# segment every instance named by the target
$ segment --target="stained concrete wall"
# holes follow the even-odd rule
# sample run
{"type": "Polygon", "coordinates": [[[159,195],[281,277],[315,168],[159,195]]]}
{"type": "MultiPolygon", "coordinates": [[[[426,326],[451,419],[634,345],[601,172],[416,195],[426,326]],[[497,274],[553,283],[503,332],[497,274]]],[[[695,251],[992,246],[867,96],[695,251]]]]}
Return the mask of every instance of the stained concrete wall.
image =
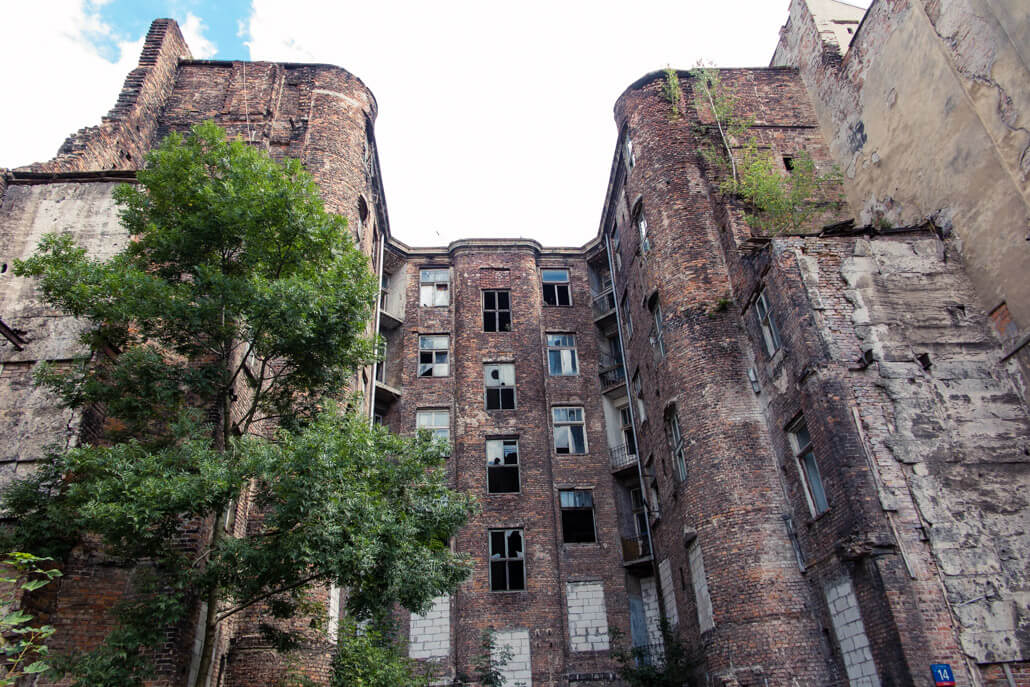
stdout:
{"type": "Polygon", "coordinates": [[[814,104],[820,126],[845,175],[848,198],[861,223],[909,226],[928,218],[946,232],[955,231],[970,277],[988,313],[1005,302],[1018,328],[1013,343],[1030,328],[1030,150],[1030,5],[1023,0],[874,0],[846,52],[819,26],[825,20],[816,15],[834,9],[823,2],[794,0],[772,64],[798,67],[814,104]]]}
{"type": "Polygon", "coordinates": [[[17,346],[5,339],[0,339],[0,437],[0,482],[20,471],[22,465],[39,459],[48,445],[69,445],[78,437],[79,413],[59,408],[56,397],[32,384],[31,372],[40,361],[69,362],[83,359],[89,353],[77,340],[83,327],[75,319],[42,303],[32,280],[13,276],[13,260],[31,257],[44,233],[70,233],[94,257],[105,258],[122,249],[127,241],[127,234],[120,225],[111,194],[114,182],[25,184],[14,182],[7,187],[0,205],[0,262],[8,267],[0,276],[0,318],[25,341],[17,346]]]}

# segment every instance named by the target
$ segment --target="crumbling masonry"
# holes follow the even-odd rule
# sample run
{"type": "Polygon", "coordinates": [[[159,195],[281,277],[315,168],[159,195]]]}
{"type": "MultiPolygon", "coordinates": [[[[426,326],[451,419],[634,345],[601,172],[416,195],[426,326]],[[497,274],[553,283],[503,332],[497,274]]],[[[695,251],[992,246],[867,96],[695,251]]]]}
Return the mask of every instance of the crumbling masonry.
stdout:
{"type": "MultiPolygon", "coordinates": [[[[804,149],[823,171],[839,164],[848,206],[834,222],[796,234],[762,235],[749,228],[739,201],[719,190],[720,173],[699,154],[710,113],[693,107],[694,75],[680,71],[682,116],[672,116],[661,72],[642,76],[615,103],[618,137],[598,235],[583,247],[546,248],[531,240],[465,239],[445,247],[411,248],[391,236],[373,135],[376,101],[359,80],[336,66],[192,60],[174,21],[157,20],[114,108],[101,124],[72,135],[54,159],[0,176],[0,263],[28,256],[44,232],[71,231],[94,255],[110,255],[125,244],[110,195],[163,136],[208,118],[277,156],[299,157],[316,177],[330,210],[346,215],[383,285],[376,325],[386,343],[384,360],[359,374],[371,416],[401,433],[425,428],[449,438],[451,484],[478,496],[483,507],[453,544],[476,560],[472,578],[423,616],[401,617],[411,657],[436,663],[442,685],[467,672],[486,627],[512,649],[508,685],[616,685],[612,630],[660,661],[662,616],[688,648],[694,685],[934,685],[931,666],[949,666],[957,685],[1030,686],[1030,466],[1027,378],[1030,334],[1030,206],[1027,182],[1030,10],[1016,0],[875,0],[867,13],[831,0],[794,0],[770,69],[720,69],[721,81],[754,119],[753,134],[785,164],[804,149]]],[[[30,283],[3,269],[0,275],[0,468],[4,479],[31,469],[47,444],[89,440],[95,428],[30,384],[35,362],[78,360],[77,323],[40,305],[30,283]]],[[[55,622],[54,650],[94,647],[110,628],[104,612],[124,592],[130,575],[84,544],[63,565],[66,576],[36,603],[55,622]]],[[[332,638],[316,638],[288,662],[262,643],[256,610],[221,627],[210,686],[272,685],[290,664],[325,682],[332,638]]],[[[195,668],[195,621],[169,630],[155,685],[182,685],[195,668]]],[[[328,615],[337,612],[336,592],[322,591],[328,615]]],[[[235,518],[239,536],[247,532],[247,503],[235,518]]],[[[210,533],[202,528],[183,539],[203,543],[210,533]]]]}

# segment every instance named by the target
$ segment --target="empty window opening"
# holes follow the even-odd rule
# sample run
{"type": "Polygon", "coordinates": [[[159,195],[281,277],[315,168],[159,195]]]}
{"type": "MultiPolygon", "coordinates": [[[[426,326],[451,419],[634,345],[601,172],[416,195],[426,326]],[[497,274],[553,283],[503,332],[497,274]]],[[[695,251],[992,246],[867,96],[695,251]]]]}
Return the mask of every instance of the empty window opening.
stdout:
{"type": "Polygon", "coordinates": [[[765,289],[763,288],[759,293],[755,302],[755,308],[756,312],[762,332],[764,345],[766,353],[770,356],[774,355],[781,346],[781,341],[774,317],[767,300],[765,289]]]}
{"type": "Polygon", "coordinates": [[[791,156],[783,156],[783,163],[785,168],[788,172],[792,172],[795,168],[795,159],[791,156]]]}
{"type": "Polygon", "coordinates": [[[649,300],[648,307],[652,315],[653,321],[650,342],[654,351],[659,358],[665,358],[664,331],[664,318],[657,292],[649,300]]]}
{"type": "Polygon", "coordinates": [[[559,491],[563,538],[564,543],[596,543],[594,520],[592,492],[587,490],[565,490],[559,491]]]}
{"type": "Polygon", "coordinates": [[[511,317],[510,294],[509,290],[483,290],[483,319],[485,332],[506,332],[511,330],[511,317]]]}
{"type": "Polygon", "coordinates": [[[549,376],[573,376],[578,374],[578,369],[575,336],[571,334],[547,334],[547,351],[549,376]]]}
{"type": "Polygon", "coordinates": [[[508,529],[506,530],[490,530],[490,585],[491,591],[520,591],[526,589],[526,581],[523,536],[521,529],[508,529]]]}
{"type": "Polygon", "coordinates": [[[557,407],[552,409],[555,452],[560,455],[583,454],[587,453],[583,407],[557,407]]]}
{"type": "Polygon", "coordinates": [[[520,484],[519,477],[518,448],[518,441],[513,439],[486,440],[486,456],[488,479],[488,493],[494,494],[501,493],[518,493],[520,484]]]}
{"type": "Polygon", "coordinates": [[[419,368],[418,373],[419,377],[445,377],[449,375],[449,337],[445,335],[421,335],[419,339],[419,368]]]}
{"type": "Polygon", "coordinates": [[[569,270],[565,269],[542,269],[543,293],[543,297],[545,305],[554,306],[570,306],[571,302],[569,270]]]}
{"type": "Polygon", "coordinates": [[[619,409],[621,424],[621,429],[627,454],[636,456],[637,452],[635,438],[632,421],[632,415],[628,405],[619,409]]]}
{"type": "Polygon", "coordinates": [[[828,502],[821,478],[820,472],[812,449],[810,435],[803,417],[792,424],[788,429],[790,439],[795,455],[809,506],[813,517],[829,510],[828,502]]]}
{"type": "Polygon", "coordinates": [[[484,366],[486,410],[501,410],[512,409],[516,408],[515,383],[515,364],[488,364],[484,366]]]}
{"type": "Polygon", "coordinates": [[[440,307],[449,305],[449,268],[437,268],[420,270],[420,307],[440,307]]]}

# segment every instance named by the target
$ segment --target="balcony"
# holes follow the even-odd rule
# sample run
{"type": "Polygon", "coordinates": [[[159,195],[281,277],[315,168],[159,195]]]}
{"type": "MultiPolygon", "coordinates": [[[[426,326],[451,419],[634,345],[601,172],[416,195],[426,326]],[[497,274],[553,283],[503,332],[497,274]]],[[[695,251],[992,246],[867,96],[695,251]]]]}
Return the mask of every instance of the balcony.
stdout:
{"type": "Polygon", "coordinates": [[[611,472],[617,472],[626,469],[635,467],[638,459],[635,453],[631,453],[625,445],[609,448],[611,472]]]}
{"type": "Polygon", "coordinates": [[[652,666],[660,670],[665,665],[665,652],[663,644],[650,644],[648,645],[641,645],[632,647],[631,652],[635,663],[638,667],[643,666],[652,666]]]}
{"type": "Polygon", "coordinates": [[[651,557],[651,551],[649,537],[645,534],[631,537],[623,536],[621,539],[623,560],[626,567],[634,566],[648,562],[651,557]]]}
{"type": "Polygon", "coordinates": [[[608,288],[600,293],[593,295],[592,306],[595,323],[615,314],[615,297],[612,289],[608,288]]]}
{"type": "Polygon", "coordinates": [[[606,392],[625,384],[625,371],[621,361],[609,355],[601,354],[599,361],[599,374],[602,390],[602,392],[606,392]]]}

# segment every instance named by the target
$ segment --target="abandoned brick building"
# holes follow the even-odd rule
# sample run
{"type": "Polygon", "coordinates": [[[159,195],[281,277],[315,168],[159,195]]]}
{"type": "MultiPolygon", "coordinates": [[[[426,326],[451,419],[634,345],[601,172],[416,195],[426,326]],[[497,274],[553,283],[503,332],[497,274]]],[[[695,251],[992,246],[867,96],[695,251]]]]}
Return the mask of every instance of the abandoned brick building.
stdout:
{"type": "MultiPolygon", "coordinates": [[[[375,326],[385,340],[385,358],[362,375],[370,415],[400,433],[423,428],[449,439],[451,484],[478,495],[482,507],[453,545],[476,560],[472,578],[425,615],[402,618],[410,656],[437,663],[442,685],[468,669],[485,627],[513,651],[505,672],[509,685],[615,685],[610,627],[660,661],[664,617],[688,649],[693,685],[806,686],[946,685],[1009,687],[1030,685],[1030,421],[1027,379],[1030,332],[1030,10],[1018,0],[874,0],[867,12],[832,0],[793,0],[771,68],[719,70],[721,79],[754,121],[750,131],[788,170],[797,151],[806,150],[822,170],[839,164],[848,205],[831,223],[769,236],[751,229],[737,200],[718,191],[718,172],[698,153],[711,112],[693,105],[694,75],[678,72],[684,94],[673,117],[660,71],[629,85],[614,107],[618,135],[599,232],[585,247],[549,248],[530,240],[464,239],[443,247],[409,247],[391,235],[373,134],[376,100],[356,77],[332,65],[193,61],[174,21],[154,21],[139,62],[103,124],[73,134],[52,161],[4,172],[0,182],[0,457],[4,477],[31,469],[47,443],[80,441],[85,428],[30,382],[34,363],[82,358],[74,321],[46,309],[6,264],[31,253],[43,232],[70,231],[95,255],[110,255],[126,243],[110,194],[163,136],[208,118],[277,156],[296,156],[314,173],[330,210],[346,215],[383,286],[375,326]]],[[[104,565],[102,553],[82,549],[67,561],[54,604],[54,649],[91,646],[110,629],[103,612],[124,588],[129,572],[104,565]]],[[[284,664],[259,638],[254,613],[221,626],[211,686],[272,685],[284,664]]],[[[181,685],[196,667],[195,625],[170,632],[155,685],[181,685]]],[[[304,671],[324,681],[333,643],[327,637],[300,652],[304,671]]],[[[334,591],[324,599],[330,617],[338,606],[334,591]]]]}

